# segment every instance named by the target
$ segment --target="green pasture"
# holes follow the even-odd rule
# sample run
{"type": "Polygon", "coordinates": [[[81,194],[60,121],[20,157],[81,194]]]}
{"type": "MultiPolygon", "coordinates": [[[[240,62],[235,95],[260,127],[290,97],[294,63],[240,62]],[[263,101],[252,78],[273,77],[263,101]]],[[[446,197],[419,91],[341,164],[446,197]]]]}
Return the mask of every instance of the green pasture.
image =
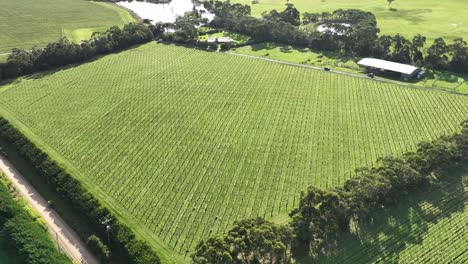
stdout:
{"type": "Polygon", "coordinates": [[[117,7],[108,3],[100,3],[83,0],[43,0],[39,1],[35,0],[0,0],[1,11],[0,14],[0,54],[9,52],[14,48],[29,49],[35,46],[43,46],[64,36],[69,38],[74,41],[79,41],[89,38],[92,32],[102,30],[115,25],[119,26],[134,21],[134,19],[127,11],[117,7]]]}
{"type": "MultiPolygon", "coordinates": [[[[408,1],[402,0],[395,0],[391,7],[395,8],[391,11],[386,0],[361,0],[357,1],[343,0],[291,0],[289,2],[295,5],[301,13],[306,12],[329,12],[339,9],[358,9],[370,11],[376,15],[381,34],[389,34],[393,35],[398,33],[410,38],[418,33],[426,36],[431,39],[442,37],[449,39],[460,37],[468,40],[468,17],[465,12],[468,10],[468,2],[465,0],[412,0],[408,1]]],[[[282,0],[259,0],[259,4],[252,4],[252,0],[231,0],[231,3],[239,3],[251,5],[253,15],[260,16],[262,12],[269,11],[273,9],[282,10],[286,1],[282,0]]]]}
{"type": "Polygon", "coordinates": [[[4,116],[66,168],[142,237],[155,247],[167,263],[180,263],[201,238],[226,231],[235,220],[261,215],[281,223],[288,220],[283,216],[298,204],[299,193],[309,185],[328,187],[340,185],[359,167],[368,166],[380,156],[397,155],[415,149],[417,143],[458,131],[460,122],[468,117],[468,96],[403,86],[259,60],[225,53],[207,52],[170,45],[151,43],[116,54],[109,55],[88,63],[25,77],[0,86],[0,114],[4,116]]]}
{"type": "MultiPolygon", "coordinates": [[[[336,71],[362,74],[363,76],[367,73],[355,62],[360,59],[350,54],[330,51],[311,50],[313,49],[271,43],[263,43],[259,44],[245,46],[233,49],[232,52],[247,55],[266,58],[288,62],[318,67],[327,67],[336,71]]],[[[425,78],[421,80],[415,80],[409,83],[417,86],[456,92],[468,94],[468,74],[455,73],[446,71],[426,70],[425,78]]],[[[406,84],[409,82],[404,82],[397,78],[392,80],[406,84]]],[[[379,77],[388,78],[388,76],[379,75],[379,77]]]]}

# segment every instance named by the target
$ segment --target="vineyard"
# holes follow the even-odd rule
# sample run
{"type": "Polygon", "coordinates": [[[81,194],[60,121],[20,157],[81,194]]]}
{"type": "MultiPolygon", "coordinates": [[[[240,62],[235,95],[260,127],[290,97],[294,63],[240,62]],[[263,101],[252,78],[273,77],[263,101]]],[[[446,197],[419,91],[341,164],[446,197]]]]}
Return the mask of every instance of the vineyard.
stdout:
{"type": "Polygon", "coordinates": [[[345,262],[352,263],[369,263],[379,261],[386,263],[466,263],[468,259],[468,252],[465,247],[468,240],[468,233],[466,229],[466,225],[468,218],[468,211],[465,207],[467,200],[466,196],[468,175],[464,169],[465,173],[454,173],[453,180],[445,183],[439,188],[435,188],[429,192],[410,197],[408,201],[391,210],[379,212],[380,218],[374,223],[368,225],[367,230],[363,230],[360,238],[352,236],[344,239],[346,247],[340,248],[337,254],[327,259],[323,259],[323,263],[341,263],[345,262]]]}
{"type": "Polygon", "coordinates": [[[327,187],[339,185],[352,176],[355,168],[367,166],[379,156],[396,155],[413,150],[418,142],[433,139],[458,130],[460,122],[468,117],[468,96],[404,87],[391,84],[220,53],[210,53],[179,47],[152,43],[117,54],[110,55],[89,63],[57,71],[30,76],[0,87],[0,113],[63,163],[99,197],[110,205],[136,229],[169,248],[174,255],[185,256],[201,238],[225,231],[234,220],[257,216],[271,217],[287,213],[297,204],[300,192],[308,185],[327,187]]]}

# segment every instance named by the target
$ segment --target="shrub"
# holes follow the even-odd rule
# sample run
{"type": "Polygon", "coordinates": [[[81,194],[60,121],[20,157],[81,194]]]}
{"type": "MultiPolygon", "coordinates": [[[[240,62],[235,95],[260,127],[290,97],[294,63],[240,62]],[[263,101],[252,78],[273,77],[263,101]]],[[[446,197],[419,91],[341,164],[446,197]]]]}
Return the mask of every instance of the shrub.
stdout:
{"type": "Polygon", "coordinates": [[[101,263],[108,263],[110,258],[110,252],[107,246],[102,242],[100,238],[95,235],[93,235],[88,238],[87,243],[87,244],[91,250],[98,258],[101,263]]]}

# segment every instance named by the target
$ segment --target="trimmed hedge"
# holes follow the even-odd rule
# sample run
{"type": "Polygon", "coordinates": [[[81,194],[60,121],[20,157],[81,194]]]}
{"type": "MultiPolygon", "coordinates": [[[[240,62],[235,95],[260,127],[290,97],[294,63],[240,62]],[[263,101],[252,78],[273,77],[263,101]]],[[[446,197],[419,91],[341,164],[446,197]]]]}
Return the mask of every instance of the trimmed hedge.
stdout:
{"type": "Polygon", "coordinates": [[[60,196],[68,201],[70,205],[80,214],[86,217],[89,221],[89,227],[94,228],[97,235],[102,241],[107,241],[106,226],[101,223],[102,219],[109,218],[113,220],[108,224],[111,228],[110,235],[110,245],[106,245],[112,251],[124,253],[124,256],[128,258],[128,263],[155,264],[160,263],[160,259],[148,244],[136,238],[135,234],[127,226],[123,224],[89,192],[85,188],[78,180],[74,178],[27,138],[22,134],[5,119],[0,116],[0,138],[4,140],[15,148],[22,157],[32,165],[47,184],[60,196]]]}

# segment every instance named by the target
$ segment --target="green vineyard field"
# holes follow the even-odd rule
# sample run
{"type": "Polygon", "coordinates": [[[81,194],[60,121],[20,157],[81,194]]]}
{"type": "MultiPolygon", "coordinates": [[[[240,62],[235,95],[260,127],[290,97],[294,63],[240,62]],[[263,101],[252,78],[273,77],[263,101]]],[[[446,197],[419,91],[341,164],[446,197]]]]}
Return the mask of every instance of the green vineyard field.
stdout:
{"type": "Polygon", "coordinates": [[[374,262],[389,263],[466,263],[468,259],[468,251],[465,246],[468,239],[468,233],[466,226],[468,219],[468,212],[467,207],[468,175],[465,168],[463,173],[455,173],[450,176],[451,180],[443,183],[441,187],[434,188],[428,192],[412,195],[405,201],[394,208],[376,213],[377,217],[374,223],[366,225],[359,237],[355,235],[344,238],[344,247],[339,248],[338,252],[331,257],[322,259],[324,263],[370,263],[374,262]]]}
{"type": "Polygon", "coordinates": [[[326,187],[342,185],[358,167],[367,166],[379,156],[396,155],[415,149],[417,143],[458,131],[460,122],[468,117],[468,96],[406,87],[391,84],[220,53],[212,53],[174,46],[152,43],[120,53],[110,55],[82,65],[26,77],[0,87],[0,113],[66,166],[98,196],[115,210],[135,229],[161,243],[175,255],[184,256],[202,238],[225,231],[234,220],[257,216],[271,217],[287,213],[297,204],[300,191],[311,185],[326,187]]]}

